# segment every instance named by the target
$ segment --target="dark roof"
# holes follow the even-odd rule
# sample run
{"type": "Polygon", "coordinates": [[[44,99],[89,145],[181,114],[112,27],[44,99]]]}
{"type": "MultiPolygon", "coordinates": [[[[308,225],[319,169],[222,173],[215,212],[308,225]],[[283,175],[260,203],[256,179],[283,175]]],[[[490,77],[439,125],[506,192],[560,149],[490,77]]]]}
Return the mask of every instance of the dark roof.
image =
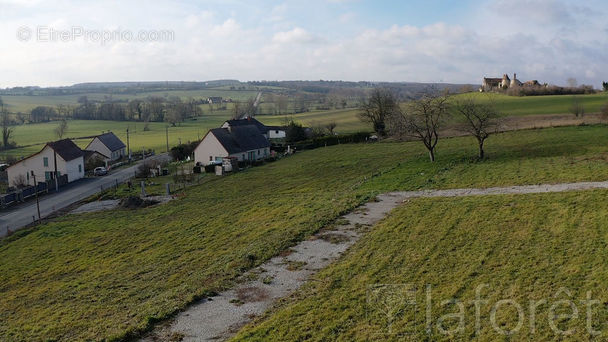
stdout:
{"type": "Polygon", "coordinates": [[[246,125],[242,126],[238,126],[229,128],[221,128],[211,129],[210,132],[214,135],[229,154],[239,153],[257,149],[266,148],[270,146],[268,141],[260,132],[256,126],[252,125],[246,125]]]}
{"type": "Polygon", "coordinates": [[[267,134],[269,128],[254,118],[252,117],[246,117],[248,118],[240,119],[234,119],[226,121],[229,125],[231,127],[244,126],[253,125],[258,128],[259,131],[263,134],[267,134]]]}
{"type": "Polygon", "coordinates": [[[283,131],[287,129],[287,127],[285,126],[266,126],[268,130],[283,130],[283,131]]]}
{"type": "Polygon", "coordinates": [[[111,132],[110,132],[100,135],[96,137],[112,152],[119,150],[126,147],[124,143],[115,135],[111,132]]]}
{"type": "Polygon", "coordinates": [[[84,154],[82,150],[70,139],[63,139],[61,140],[47,143],[47,146],[51,147],[59,156],[67,162],[83,156],[84,154]]]}

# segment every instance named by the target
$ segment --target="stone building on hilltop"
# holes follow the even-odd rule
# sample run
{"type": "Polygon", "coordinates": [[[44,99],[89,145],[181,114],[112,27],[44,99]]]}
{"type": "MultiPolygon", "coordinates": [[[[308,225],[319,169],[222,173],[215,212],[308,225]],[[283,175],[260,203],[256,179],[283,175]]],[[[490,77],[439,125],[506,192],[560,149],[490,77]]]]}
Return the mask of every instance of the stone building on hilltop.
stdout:
{"type": "Polygon", "coordinates": [[[488,78],[484,77],[482,83],[480,90],[482,92],[494,91],[499,90],[504,90],[515,87],[531,87],[540,85],[537,80],[528,81],[523,83],[517,79],[517,75],[515,73],[513,79],[510,79],[508,75],[504,74],[502,78],[488,78]]]}

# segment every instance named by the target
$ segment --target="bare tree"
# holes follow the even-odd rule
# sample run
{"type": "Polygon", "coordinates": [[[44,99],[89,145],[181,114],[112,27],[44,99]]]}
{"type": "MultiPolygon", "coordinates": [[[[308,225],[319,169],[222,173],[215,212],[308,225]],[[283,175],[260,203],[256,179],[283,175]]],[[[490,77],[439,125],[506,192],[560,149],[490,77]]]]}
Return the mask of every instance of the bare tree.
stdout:
{"type": "Polygon", "coordinates": [[[241,119],[245,117],[252,116],[253,116],[257,113],[257,109],[254,98],[250,98],[245,102],[237,102],[234,104],[233,119],[241,119]]]}
{"type": "Polygon", "coordinates": [[[576,79],[576,78],[571,77],[567,79],[567,83],[570,88],[574,88],[577,87],[578,83],[576,79]]]}
{"type": "Polygon", "coordinates": [[[12,135],[13,131],[13,128],[11,127],[11,123],[8,111],[4,105],[3,104],[0,108],[1,121],[2,127],[2,138],[3,146],[5,149],[11,147],[10,139],[12,135]]]}
{"type": "Polygon", "coordinates": [[[602,119],[607,120],[608,118],[608,103],[603,104],[600,109],[601,117],[602,119]]]}
{"type": "Polygon", "coordinates": [[[580,117],[584,116],[585,111],[584,106],[579,97],[577,96],[572,96],[572,104],[569,111],[577,117],[581,116],[580,117]]]}
{"type": "Polygon", "coordinates": [[[374,88],[368,98],[362,101],[359,108],[360,110],[359,116],[362,121],[371,123],[375,132],[380,136],[386,136],[386,120],[395,113],[399,111],[399,104],[396,95],[388,89],[384,88],[374,88]]]}
{"type": "Polygon", "coordinates": [[[65,118],[61,120],[59,124],[55,129],[55,133],[59,140],[60,139],[61,140],[67,131],[68,127],[68,124],[66,119],[65,118]]]}
{"type": "Polygon", "coordinates": [[[501,123],[500,118],[501,116],[494,103],[491,98],[487,103],[479,103],[472,97],[469,97],[456,101],[454,105],[454,111],[465,120],[465,122],[462,128],[477,139],[479,151],[478,155],[479,159],[483,159],[485,157],[484,146],[485,141],[491,134],[495,133],[499,130],[501,123]]]}
{"type": "Polygon", "coordinates": [[[329,132],[329,134],[333,136],[334,135],[334,131],[337,126],[337,123],[335,121],[331,121],[325,125],[325,130],[326,128],[329,132]]]}
{"type": "Polygon", "coordinates": [[[399,137],[409,137],[421,141],[428,150],[431,162],[435,162],[435,148],[439,139],[439,129],[449,115],[448,101],[449,99],[447,95],[425,95],[421,98],[410,102],[405,109],[396,111],[391,116],[389,122],[389,132],[399,137]]]}

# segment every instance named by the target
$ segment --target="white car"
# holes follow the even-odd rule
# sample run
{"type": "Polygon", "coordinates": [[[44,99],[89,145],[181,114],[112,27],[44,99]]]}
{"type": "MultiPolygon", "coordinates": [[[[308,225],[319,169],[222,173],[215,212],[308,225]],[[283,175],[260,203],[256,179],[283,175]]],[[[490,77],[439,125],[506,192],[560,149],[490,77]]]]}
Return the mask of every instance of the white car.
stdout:
{"type": "Polygon", "coordinates": [[[104,167],[96,167],[94,170],[94,175],[97,176],[103,176],[107,174],[108,173],[106,168],[104,167]]]}

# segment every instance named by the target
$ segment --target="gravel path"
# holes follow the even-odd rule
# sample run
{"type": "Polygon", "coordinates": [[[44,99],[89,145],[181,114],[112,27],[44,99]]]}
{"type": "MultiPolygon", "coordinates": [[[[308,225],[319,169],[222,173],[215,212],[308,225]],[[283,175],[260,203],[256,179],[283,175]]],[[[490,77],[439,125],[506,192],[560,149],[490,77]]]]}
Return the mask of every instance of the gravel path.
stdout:
{"type": "Polygon", "coordinates": [[[273,258],[261,266],[246,273],[242,279],[257,279],[242,281],[233,289],[221,293],[215,297],[199,301],[143,338],[142,341],[165,341],[169,340],[198,341],[215,341],[227,339],[255,317],[262,314],[279,299],[290,295],[306,282],[314,279],[314,274],[334,261],[349,247],[355,243],[365,230],[386,216],[391,210],[410,198],[423,197],[453,197],[483,195],[544,193],[583,190],[601,188],[608,188],[608,182],[583,182],[546,185],[539,185],[500,187],[481,189],[460,189],[393,192],[377,196],[377,200],[365,204],[338,220],[340,224],[327,230],[323,230],[309,239],[300,243],[281,256],[273,258]]]}
{"type": "Polygon", "coordinates": [[[424,197],[458,197],[465,196],[488,195],[511,194],[521,194],[540,193],[559,192],[585,190],[594,189],[604,189],[608,188],[608,181],[590,182],[568,183],[552,184],[532,185],[488,188],[482,189],[469,188],[463,189],[433,190],[395,192],[389,193],[395,196],[399,196],[405,199],[409,198],[424,197]]]}

